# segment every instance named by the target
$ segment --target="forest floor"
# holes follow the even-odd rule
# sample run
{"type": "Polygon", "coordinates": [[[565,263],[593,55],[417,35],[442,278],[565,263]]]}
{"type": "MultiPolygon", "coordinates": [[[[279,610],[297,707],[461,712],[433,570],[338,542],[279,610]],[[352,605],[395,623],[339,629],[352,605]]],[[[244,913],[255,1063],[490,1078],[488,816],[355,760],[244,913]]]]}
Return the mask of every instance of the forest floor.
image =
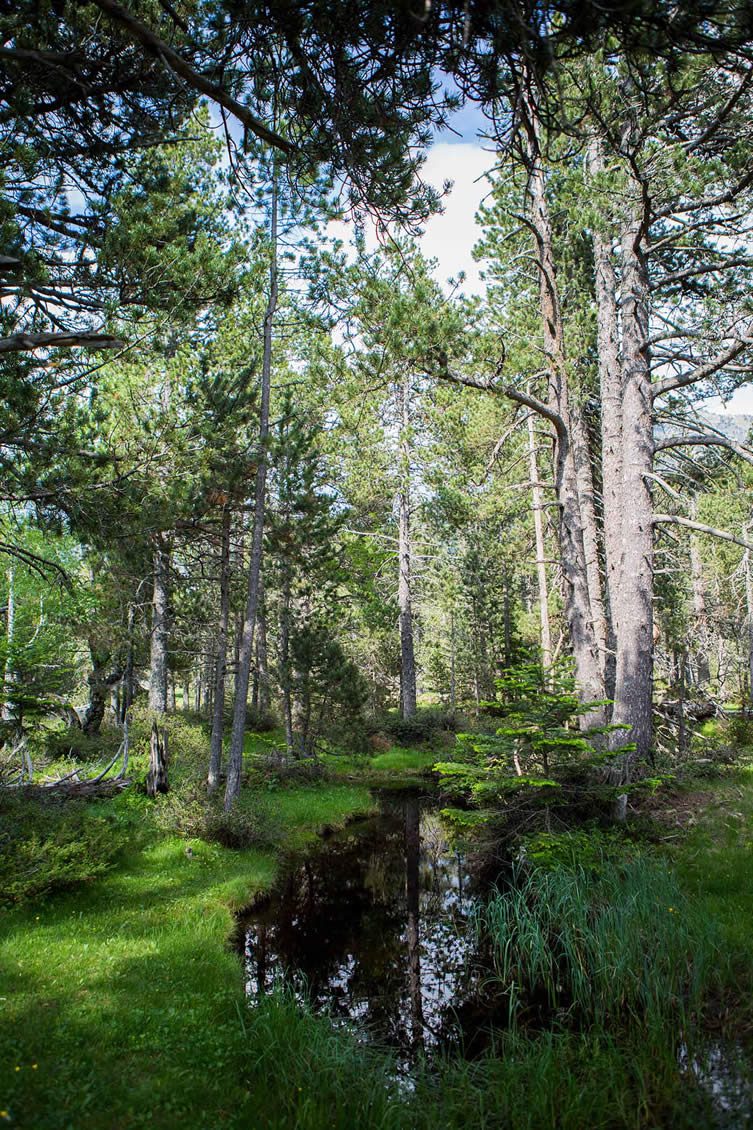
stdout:
{"type": "MultiPolygon", "coordinates": [[[[209,1130],[224,1126],[256,1130],[337,1130],[467,1126],[497,1128],[698,1126],[689,1114],[680,1118],[682,1094],[661,1095],[666,1078],[650,1079],[650,1060],[634,1064],[636,1050],[605,1047],[603,1040],[543,1037],[528,1058],[483,1065],[449,1065],[443,1075],[418,1080],[413,1095],[399,1091],[388,1058],[333,1030],[325,1019],[302,1015],[284,998],[250,1010],[245,998],[241,965],[230,943],[236,912],[273,883],[282,857],[279,849],[234,850],[150,828],[145,799],[128,793],[107,804],[120,807],[123,821],[141,826],[141,846],[121,855],[112,870],[87,884],[32,900],[1,914],[0,1123],[35,1130],[122,1130],[145,1127],[209,1130]],[[624,1071],[631,1079],[603,1079],[624,1071]]],[[[718,924],[736,969],[740,993],[726,993],[713,1014],[717,1030],[741,1041],[750,1036],[752,1016],[749,994],[753,979],[753,771],[737,770],[693,792],[678,792],[657,801],[651,814],[658,850],[668,854],[690,899],[718,924]]],[[[428,767],[436,752],[394,749],[369,760],[368,780],[364,760],[341,761],[339,779],[283,786],[268,797],[286,850],[304,848],[323,827],[335,828],[373,807],[369,784],[409,781],[428,767]]]]}

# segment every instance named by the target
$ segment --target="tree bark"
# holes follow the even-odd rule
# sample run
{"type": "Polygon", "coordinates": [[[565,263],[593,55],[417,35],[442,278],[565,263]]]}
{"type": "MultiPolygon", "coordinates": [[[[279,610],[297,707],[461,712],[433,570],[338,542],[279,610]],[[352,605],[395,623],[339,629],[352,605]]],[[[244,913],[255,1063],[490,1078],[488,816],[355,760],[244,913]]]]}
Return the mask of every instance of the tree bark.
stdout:
{"type": "Polygon", "coordinates": [[[224,728],[225,690],[227,663],[227,643],[229,619],[230,585],[231,514],[229,507],[223,508],[220,544],[220,606],[217,630],[217,654],[212,733],[210,741],[210,759],[208,777],[208,790],[213,793],[218,786],[221,772],[224,728]]]}
{"type": "Polygon", "coordinates": [[[627,728],[615,737],[618,746],[626,742],[635,743],[635,752],[626,754],[614,767],[623,781],[629,780],[636,760],[648,757],[652,741],[653,645],[653,504],[650,484],[653,459],[653,418],[648,339],[649,319],[649,288],[642,243],[642,222],[636,215],[627,225],[622,238],[622,366],[623,370],[621,532],[619,598],[615,620],[617,651],[613,721],[627,728]]]}
{"type": "Polygon", "coordinates": [[[398,502],[399,514],[398,544],[399,576],[398,591],[401,662],[401,712],[404,720],[416,715],[417,703],[411,582],[412,576],[411,515],[411,458],[410,415],[408,377],[400,383],[398,391],[400,419],[400,482],[398,502]]]}
{"type": "Polygon", "coordinates": [[[240,791],[249,681],[259,600],[263,543],[266,493],[267,453],[271,375],[273,324],[278,298],[277,235],[277,199],[278,183],[275,163],[273,167],[270,231],[269,297],[265,316],[260,407],[259,458],[256,475],[253,536],[250,557],[246,609],[239,649],[237,678],[225,797],[225,809],[229,812],[240,791]]]}
{"type": "Polygon", "coordinates": [[[153,592],[150,654],[149,709],[155,716],[152,721],[150,741],[150,758],[146,784],[147,795],[153,797],[158,793],[168,792],[167,763],[168,748],[167,735],[163,722],[167,707],[168,603],[169,579],[169,551],[164,535],[157,538],[153,558],[153,592]]]}
{"type": "MultiPolygon", "coordinates": [[[[616,273],[610,240],[597,224],[592,235],[597,321],[597,335],[601,417],[601,472],[604,521],[603,536],[605,564],[607,615],[607,653],[605,665],[605,688],[608,699],[614,697],[616,640],[615,642],[614,621],[619,604],[619,586],[622,532],[621,525],[622,469],[622,412],[623,382],[620,356],[616,273]]],[[[599,142],[594,138],[589,149],[590,170],[597,174],[604,168],[599,142]]]]}
{"type": "MultiPolygon", "coordinates": [[[[695,682],[698,687],[705,688],[710,682],[709,645],[709,626],[703,569],[697,537],[690,534],[690,559],[693,608],[696,624],[696,631],[693,636],[693,650],[695,654],[695,682]]],[[[695,519],[695,505],[692,515],[695,519]]]]}
{"type": "Polygon", "coordinates": [[[550,627],[545,545],[542,514],[543,510],[543,499],[539,476],[534,420],[533,415],[528,416],[529,465],[532,493],[532,506],[534,526],[539,612],[542,666],[546,674],[552,663],[551,627],[550,627]]]}
{"type": "Polygon", "coordinates": [[[14,721],[16,713],[13,699],[15,679],[14,665],[15,629],[15,570],[12,564],[7,573],[8,590],[6,620],[6,651],[3,678],[2,720],[8,722],[14,721]]]}
{"type": "MultiPolygon", "coordinates": [[[[567,365],[551,225],[546,197],[544,172],[539,149],[539,124],[535,105],[530,98],[527,103],[529,143],[528,150],[528,186],[530,217],[536,238],[540,284],[540,304],[544,346],[549,376],[548,407],[561,421],[555,441],[555,486],[560,515],[559,524],[560,555],[565,589],[565,610],[579,691],[583,701],[604,699],[603,665],[595,625],[604,615],[599,611],[600,597],[592,608],[594,592],[589,590],[582,516],[582,508],[589,505],[589,497],[581,498],[573,445],[567,365]]],[[[585,727],[603,722],[603,709],[599,708],[580,719],[585,727]]]]}

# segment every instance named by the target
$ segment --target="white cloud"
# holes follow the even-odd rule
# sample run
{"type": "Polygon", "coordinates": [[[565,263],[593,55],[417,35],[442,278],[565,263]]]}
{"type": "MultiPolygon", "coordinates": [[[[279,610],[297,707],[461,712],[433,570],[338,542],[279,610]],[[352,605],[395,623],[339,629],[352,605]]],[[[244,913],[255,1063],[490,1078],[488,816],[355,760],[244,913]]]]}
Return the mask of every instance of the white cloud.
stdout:
{"type": "Polygon", "coordinates": [[[431,147],[422,175],[426,181],[440,189],[446,179],[453,182],[452,190],[444,201],[444,212],[431,218],[421,241],[422,250],[426,256],[437,260],[436,277],[442,283],[464,270],[466,279],[463,289],[468,293],[483,293],[484,285],[480,277],[478,264],[474,262],[471,251],[480,233],[475,221],[475,215],[483,198],[489,192],[489,183],[484,175],[493,164],[494,156],[477,144],[440,142],[431,147]]]}
{"type": "MultiPolygon", "coordinates": [[[[467,275],[461,289],[466,293],[484,293],[484,284],[480,277],[478,264],[472,259],[472,249],[480,232],[475,223],[475,215],[482,200],[489,190],[489,184],[483,175],[493,165],[493,154],[470,142],[437,142],[431,148],[422,171],[422,178],[440,191],[446,181],[452,182],[452,189],[443,199],[444,211],[430,218],[419,242],[425,257],[436,260],[434,274],[438,282],[444,286],[449,278],[456,278],[462,271],[467,275]]],[[[329,225],[329,235],[343,240],[347,244],[351,242],[352,229],[349,223],[337,222],[329,225]]],[[[367,230],[366,241],[370,250],[377,246],[376,236],[367,230]]]]}

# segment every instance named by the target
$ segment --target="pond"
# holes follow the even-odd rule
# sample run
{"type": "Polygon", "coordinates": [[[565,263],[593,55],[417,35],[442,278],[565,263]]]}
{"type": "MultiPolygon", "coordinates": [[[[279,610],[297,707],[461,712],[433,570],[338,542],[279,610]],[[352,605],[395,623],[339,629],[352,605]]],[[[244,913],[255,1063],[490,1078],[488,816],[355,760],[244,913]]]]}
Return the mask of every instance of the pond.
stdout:
{"type": "Polygon", "coordinates": [[[415,792],[380,794],[380,813],[329,837],[303,860],[292,863],[274,894],[243,917],[241,924],[248,992],[253,997],[266,993],[283,978],[317,1010],[357,1025],[380,1043],[409,1054],[445,1047],[460,1047],[468,1055],[480,1049],[495,1006],[483,987],[489,970],[472,925],[473,906],[482,892],[462,853],[454,846],[432,799],[415,792]]]}

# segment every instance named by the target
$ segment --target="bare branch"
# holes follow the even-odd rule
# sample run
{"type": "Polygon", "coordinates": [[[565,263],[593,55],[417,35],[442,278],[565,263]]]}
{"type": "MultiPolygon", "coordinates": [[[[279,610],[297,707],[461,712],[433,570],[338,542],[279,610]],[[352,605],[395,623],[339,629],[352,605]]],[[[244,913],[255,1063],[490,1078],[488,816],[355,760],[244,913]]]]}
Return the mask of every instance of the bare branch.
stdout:
{"type": "Polygon", "coordinates": [[[664,514],[654,514],[653,519],[654,524],[666,523],[679,525],[738,545],[748,550],[753,550],[753,544],[727,532],[711,526],[676,515],[664,514]]]}
{"type": "Polygon", "coordinates": [[[696,367],[688,373],[666,378],[655,383],[652,387],[652,395],[654,399],[669,392],[709,378],[736,358],[753,344],[753,336],[746,335],[733,338],[733,343],[708,361],[696,367]]]}
{"type": "Polygon", "coordinates": [[[739,444],[725,436],[703,433],[694,433],[683,436],[670,436],[655,443],[655,452],[685,446],[716,446],[726,448],[732,451],[747,462],[753,464],[753,450],[739,444]]]}
{"type": "Polygon", "coordinates": [[[0,338],[0,353],[32,351],[44,347],[62,348],[117,349],[123,348],[124,342],[114,336],[95,332],[79,332],[72,331],[56,333],[47,332],[41,333],[18,333],[5,338],[0,338]]]}

